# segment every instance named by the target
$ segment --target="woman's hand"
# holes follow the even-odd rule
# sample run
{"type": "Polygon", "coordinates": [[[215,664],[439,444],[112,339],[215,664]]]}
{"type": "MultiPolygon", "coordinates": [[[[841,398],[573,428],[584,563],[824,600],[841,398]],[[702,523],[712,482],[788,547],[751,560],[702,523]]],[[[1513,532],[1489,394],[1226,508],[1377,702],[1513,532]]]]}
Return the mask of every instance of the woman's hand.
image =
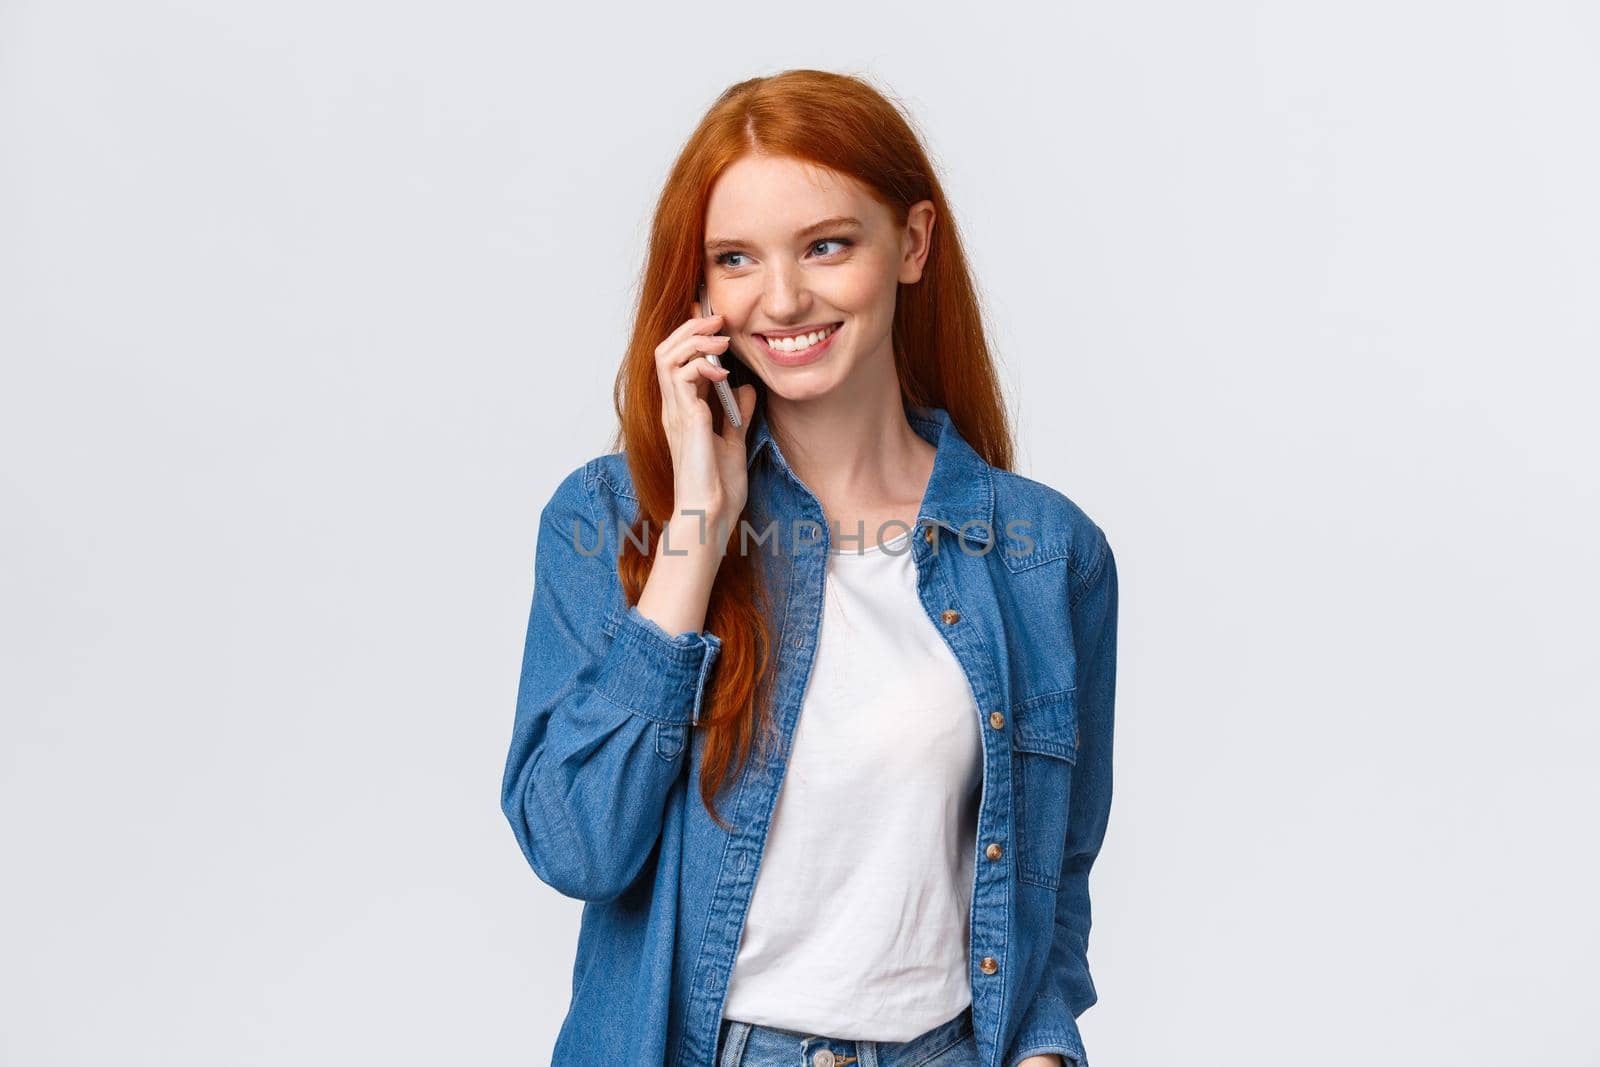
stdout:
{"type": "Polygon", "coordinates": [[[1018,1067],[1065,1067],[1062,1056],[1054,1053],[1050,1053],[1029,1057],[1019,1062],[1018,1067]]]}
{"type": "Polygon", "coordinates": [[[662,421],[673,461],[675,501],[671,524],[674,529],[699,525],[697,517],[682,515],[686,509],[704,509],[706,538],[713,537],[720,522],[726,535],[746,504],[747,493],[745,436],[756,401],[756,387],[745,384],[734,391],[743,424],[735,429],[724,417],[720,433],[713,429],[713,399],[708,399],[713,382],[727,378],[729,369],[714,367],[703,354],[726,352],[730,338],[713,334],[722,322],[722,315],[698,316],[701,307],[695,302],[696,315],[679,326],[656,348],[656,361],[662,397],[662,421]]]}
{"type": "Polygon", "coordinates": [[[657,347],[655,355],[662,398],[662,421],[671,454],[674,480],[674,507],[657,543],[656,556],[636,607],[671,636],[704,629],[712,587],[733,526],[744,509],[748,492],[745,436],[756,401],[756,387],[747,384],[734,392],[741,415],[741,427],[725,423],[720,433],[713,430],[713,415],[707,397],[713,383],[729,374],[703,358],[705,352],[725,352],[730,338],[711,333],[721,324],[721,315],[698,316],[683,323],[657,347]]]}

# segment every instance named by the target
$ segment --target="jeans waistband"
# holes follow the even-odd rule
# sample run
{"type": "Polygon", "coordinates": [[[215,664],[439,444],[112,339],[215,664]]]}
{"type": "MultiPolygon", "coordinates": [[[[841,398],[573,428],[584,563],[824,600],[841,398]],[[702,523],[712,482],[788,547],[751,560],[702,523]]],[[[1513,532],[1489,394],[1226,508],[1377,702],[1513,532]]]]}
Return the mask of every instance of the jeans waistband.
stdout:
{"type": "Polygon", "coordinates": [[[719,1033],[717,1067],[736,1067],[742,1063],[753,1067],[861,1067],[918,1067],[972,1035],[972,1019],[970,1006],[949,1020],[916,1037],[904,1042],[883,1042],[840,1038],[764,1026],[728,1019],[722,1019],[719,1033]],[[825,1050],[833,1056],[819,1055],[825,1050]]]}

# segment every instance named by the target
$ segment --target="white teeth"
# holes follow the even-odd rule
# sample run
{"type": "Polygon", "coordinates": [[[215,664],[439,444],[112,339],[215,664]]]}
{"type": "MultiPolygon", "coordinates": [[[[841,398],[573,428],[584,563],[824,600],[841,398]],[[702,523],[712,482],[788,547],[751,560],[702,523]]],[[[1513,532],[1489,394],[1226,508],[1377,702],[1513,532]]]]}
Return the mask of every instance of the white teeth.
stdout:
{"type": "Polygon", "coordinates": [[[834,326],[821,331],[790,338],[766,338],[768,344],[773,348],[780,351],[791,353],[805,350],[827,338],[838,327],[834,326]]]}

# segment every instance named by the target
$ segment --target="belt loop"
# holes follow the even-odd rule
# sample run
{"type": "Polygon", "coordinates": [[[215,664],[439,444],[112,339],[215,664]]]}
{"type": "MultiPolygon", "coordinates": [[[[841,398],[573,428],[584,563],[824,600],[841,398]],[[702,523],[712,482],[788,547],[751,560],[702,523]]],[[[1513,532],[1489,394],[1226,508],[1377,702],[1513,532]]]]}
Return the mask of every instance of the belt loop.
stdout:
{"type": "Polygon", "coordinates": [[[742,1059],[748,1038],[752,1028],[751,1024],[735,1020],[728,1020],[724,1048],[719,1060],[719,1067],[738,1067],[742,1059]]]}

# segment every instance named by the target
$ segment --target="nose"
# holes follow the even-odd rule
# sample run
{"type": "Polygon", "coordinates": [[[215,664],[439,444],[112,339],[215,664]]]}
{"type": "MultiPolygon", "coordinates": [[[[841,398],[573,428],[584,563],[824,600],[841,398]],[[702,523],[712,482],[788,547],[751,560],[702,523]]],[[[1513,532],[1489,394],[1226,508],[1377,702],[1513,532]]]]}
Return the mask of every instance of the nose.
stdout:
{"type": "Polygon", "coordinates": [[[793,321],[804,305],[803,291],[797,267],[790,265],[779,265],[767,273],[762,296],[762,311],[768,321],[779,323],[793,321]]]}

